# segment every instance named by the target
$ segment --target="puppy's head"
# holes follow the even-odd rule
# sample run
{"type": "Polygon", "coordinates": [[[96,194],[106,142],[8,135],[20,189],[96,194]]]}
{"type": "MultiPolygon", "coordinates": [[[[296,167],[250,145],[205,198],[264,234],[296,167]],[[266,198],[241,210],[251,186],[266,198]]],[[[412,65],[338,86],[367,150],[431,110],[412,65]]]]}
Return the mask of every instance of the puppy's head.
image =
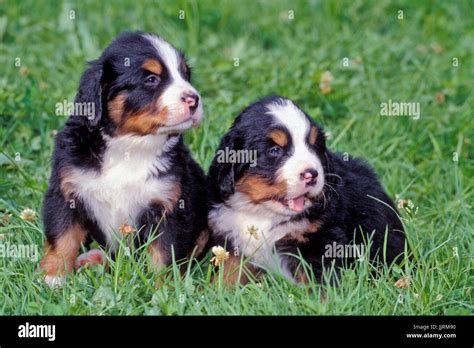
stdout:
{"type": "Polygon", "coordinates": [[[141,32],[134,32],[121,34],[103,53],[99,59],[92,62],[90,67],[83,75],[75,103],[93,103],[95,107],[94,116],[88,115],[87,124],[91,130],[100,126],[109,133],[118,135],[127,134],[144,135],[162,133],[179,133],[200,123],[202,116],[202,101],[199,94],[191,84],[191,73],[183,54],[163,39],[157,36],[141,32]]]}
{"type": "Polygon", "coordinates": [[[311,206],[313,201],[321,197],[325,181],[324,174],[326,159],[325,137],[321,128],[311,120],[309,116],[290,100],[280,97],[268,97],[248,107],[238,116],[231,129],[222,140],[218,153],[210,169],[210,176],[215,195],[223,201],[239,195],[254,204],[259,205],[275,213],[289,216],[301,213],[311,206]],[[256,161],[250,161],[254,157],[256,161]]]}

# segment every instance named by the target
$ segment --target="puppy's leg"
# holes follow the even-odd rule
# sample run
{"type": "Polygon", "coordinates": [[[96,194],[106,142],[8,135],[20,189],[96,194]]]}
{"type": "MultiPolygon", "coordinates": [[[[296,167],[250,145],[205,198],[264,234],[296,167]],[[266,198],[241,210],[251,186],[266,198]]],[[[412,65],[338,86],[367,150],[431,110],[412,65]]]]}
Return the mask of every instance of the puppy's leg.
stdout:
{"type": "MultiPolygon", "coordinates": [[[[239,284],[244,285],[250,282],[251,277],[258,278],[261,274],[261,270],[247,262],[243,261],[241,257],[233,255],[229,255],[229,258],[222,263],[219,267],[223,267],[223,276],[222,280],[225,287],[231,287],[239,284]]],[[[212,281],[214,284],[217,280],[218,274],[212,281]]]]}
{"type": "Polygon", "coordinates": [[[53,286],[61,285],[65,273],[73,270],[75,260],[78,254],[81,244],[86,240],[87,232],[77,220],[76,216],[78,207],[77,202],[72,198],[72,194],[66,185],[61,186],[59,175],[55,174],[55,169],[53,169],[52,179],[48,190],[45,195],[43,207],[43,214],[44,230],[46,237],[45,250],[45,254],[40,263],[40,267],[46,274],[45,280],[48,285],[53,286]]]}
{"type": "Polygon", "coordinates": [[[92,249],[80,255],[76,258],[74,266],[76,270],[77,269],[78,269],[85,266],[90,267],[88,266],[101,265],[107,266],[107,260],[106,256],[102,250],[100,249],[92,249]]]}
{"type": "Polygon", "coordinates": [[[207,248],[210,237],[210,233],[208,229],[207,228],[203,230],[202,230],[195,242],[194,247],[190,253],[187,255],[191,258],[192,257],[199,258],[206,249],[207,248]]]}
{"type": "MultiPolygon", "coordinates": [[[[137,236],[138,245],[145,243],[151,239],[153,239],[148,248],[154,269],[158,272],[171,265],[174,260],[183,260],[195,257],[202,253],[204,250],[209,238],[209,231],[203,225],[201,231],[197,232],[196,226],[193,226],[194,219],[188,215],[187,211],[179,208],[168,203],[164,204],[157,201],[145,210],[144,210],[137,222],[139,229],[137,236]]],[[[180,273],[184,274],[186,270],[184,262],[180,267],[180,273]]]]}
{"type": "MultiPolygon", "coordinates": [[[[137,246],[147,242],[149,239],[153,239],[148,248],[149,253],[154,271],[159,272],[168,266],[172,264],[173,256],[173,250],[176,260],[187,256],[180,251],[180,249],[174,250],[174,246],[180,246],[177,242],[177,231],[182,227],[173,225],[174,220],[172,214],[168,215],[163,207],[159,204],[156,204],[146,209],[142,214],[138,220],[138,226],[141,226],[140,231],[137,236],[136,243],[137,246]]],[[[163,275],[157,281],[157,288],[163,281],[163,275]]]]}
{"type": "Polygon", "coordinates": [[[66,272],[71,272],[73,269],[74,263],[78,255],[81,244],[86,239],[86,232],[79,224],[75,223],[69,227],[60,234],[51,242],[45,242],[45,254],[40,263],[40,268],[46,272],[45,281],[48,285],[54,287],[60,285],[66,272]]]}

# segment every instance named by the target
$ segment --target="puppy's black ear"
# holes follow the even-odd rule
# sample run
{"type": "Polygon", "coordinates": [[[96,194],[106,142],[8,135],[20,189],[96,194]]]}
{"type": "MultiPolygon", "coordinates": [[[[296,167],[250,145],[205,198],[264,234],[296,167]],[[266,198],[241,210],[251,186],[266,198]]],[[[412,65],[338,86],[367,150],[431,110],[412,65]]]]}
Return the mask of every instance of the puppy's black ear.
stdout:
{"type": "Polygon", "coordinates": [[[242,163],[234,163],[230,162],[228,157],[233,151],[237,151],[241,146],[241,142],[234,129],[224,136],[214,158],[209,171],[209,175],[211,180],[212,188],[216,194],[217,194],[224,200],[235,192],[235,181],[242,169],[242,163]]]}
{"type": "Polygon", "coordinates": [[[80,84],[75,100],[76,110],[81,110],[83,114],[80,115],[74,114],[74,116],[80,116],[86,119],[85,123],[90,131],[96,129],[100,122],[102,115],[102,95],[103,73],[103,69],[102,64],[98,61],[91,61],[89,67],[81,77],[80,84]]]}

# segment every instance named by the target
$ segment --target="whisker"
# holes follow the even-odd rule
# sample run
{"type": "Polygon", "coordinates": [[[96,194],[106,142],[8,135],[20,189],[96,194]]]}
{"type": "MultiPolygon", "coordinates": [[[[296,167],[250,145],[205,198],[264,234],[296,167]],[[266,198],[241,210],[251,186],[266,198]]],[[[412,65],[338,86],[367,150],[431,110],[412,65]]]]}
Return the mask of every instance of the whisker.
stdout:
{"type": "Polygon", "coordinates": [[[334,192],[339,198],[339,194],[337,190],[331,185],[327,183],[325,183],[324,185],[326,188],[326,186],[333,191],[334,191],[334,192]]]}
{"type": "Polygon", "coordinates": [[[330,173],[325,173],[325,176],[333,176],[338,178],[342,181],[343,180],[342,177],[336,174],[330,173]]]}

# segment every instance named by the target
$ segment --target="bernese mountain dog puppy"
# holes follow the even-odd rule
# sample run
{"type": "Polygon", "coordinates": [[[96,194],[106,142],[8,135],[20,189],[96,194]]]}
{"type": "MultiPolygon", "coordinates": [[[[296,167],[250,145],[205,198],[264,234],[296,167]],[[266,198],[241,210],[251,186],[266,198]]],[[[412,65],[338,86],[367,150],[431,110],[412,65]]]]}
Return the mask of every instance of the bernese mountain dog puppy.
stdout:
{"type": "Polygon", "coordinates": [[[140,244],[154,237],[148,249],[154,264],[159,269],[172,263],[172,253],[176,259],[185,258],[193,252],[197,242],[201,245],[206,237],[207,223],[205,174],[193,159],[183,141],[182,132],[200,123],[203,111],[200,95],[191,84],[191,72],[183,54],[162,38],[149,33],[128,32],[122,34],[106,48],[99,59],[91,62],[82,77],[75,101],[75,112],[71,114],[64,128],[56,135],[49,186],[44,198],[43,217],[46,238],[45,253],[40,265],[46,274],[45,280],[50,285],[60,284],[63,274],[72,270],[81,245],[95,240],[114,255],[122,234],[133,233],[140,244]]]}
{"type": "Polygon", "coordinates": [[[287,278],[297,282],[307,282],[306,273],[299,260],[304,259],[312,268],[318,282],[322,282],[323,266],[330,266],[334,262],[337,269],[347,263],[340,253],[327,254],[330,248],[359,244],[372,240],[370,255],[371,259],[389,263],[400,259],[404,250],[405,238],[403,227],[393,203],[382,187],[373,170],[362,160],[335,153],[326,148],[324,131],[305,112],[289,99],[271,95],[244,109],[236,119],[230,130],[223,138],[209,171],[208,180],[210,210],[208,216],[208,222],[211,233],[210,245],[224,246],[229,253],[224,263],[224,273],[228,282],[235,282],[238,274],[242,283],[248,281],[249,273],[258,274],[264,269],[283,273],[287,278]],[[244,272],[239,275],[239,266],[242,256],[249,261],[244,272]]]}

